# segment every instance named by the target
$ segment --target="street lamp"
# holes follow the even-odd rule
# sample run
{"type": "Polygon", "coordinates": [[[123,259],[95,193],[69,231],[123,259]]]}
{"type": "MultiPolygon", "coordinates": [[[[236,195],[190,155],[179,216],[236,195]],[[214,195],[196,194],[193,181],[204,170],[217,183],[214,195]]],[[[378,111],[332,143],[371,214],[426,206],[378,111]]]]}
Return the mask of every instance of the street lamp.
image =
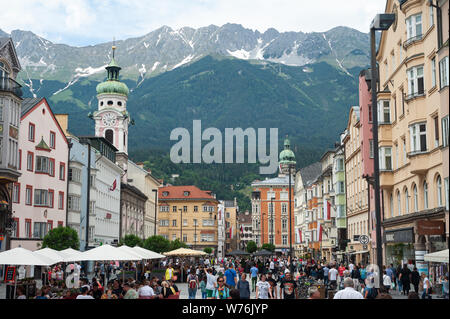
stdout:
{"type": "Polygon", "coordinates": [[[372,117],[373,125],[372,129],[373,133],[374,153],[374,181],[375,203],[376,227],[376,236],[377,258],[379,284],[382,288],[383,281],[381,272],[383,268],[381,230],[381,216],[380,193],[379,166],[378,132],[377,98],[377,75],[378,75],[376,63],[376,55],[375,32],[388,30],[390,26],[394,23],[396,16],[395,14],[377,14],[373,20],[370,27],[371,55],[371,83],[372,105],[372,117]]]}
{"type": "Polygon", "coordinates": [[[154,223],[155,223],[154,228],[154,236],[156,236],[157,220],[157,199],[158,189],[152,189],[152,190],[155,194],[155,208],[154,223]]]}
{"type": "Polygon", "coordinates": [[[180,208],[179,210],[181,214],[180,221],[180,240],[182,243],[183,239],[182,234],[183,221],[182,217],[183,209],[180,208]]]}
{"type": "Polygon", "coordinates": [[[274,211],[273,200],[275,200],[275,197],[271,197],[271,216],[272,232],[272,237],[273,243],[271,243],[275,245],[274,228],[274,214],[275,216],[274,211]]]}

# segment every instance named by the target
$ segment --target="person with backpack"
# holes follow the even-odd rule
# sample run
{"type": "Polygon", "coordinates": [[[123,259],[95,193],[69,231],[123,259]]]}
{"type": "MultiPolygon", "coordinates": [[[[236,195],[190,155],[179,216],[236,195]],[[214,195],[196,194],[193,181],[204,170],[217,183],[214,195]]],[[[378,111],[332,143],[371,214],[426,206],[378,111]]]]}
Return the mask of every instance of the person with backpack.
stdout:
{"type": "Polygon", "coordinates": [[[197,277],[195,269],[196,268],[192,267],[188,276],[187,275],[188,291],[189,299],[195,299],[197,291],[199,284],[198,275],[197,277]]]}

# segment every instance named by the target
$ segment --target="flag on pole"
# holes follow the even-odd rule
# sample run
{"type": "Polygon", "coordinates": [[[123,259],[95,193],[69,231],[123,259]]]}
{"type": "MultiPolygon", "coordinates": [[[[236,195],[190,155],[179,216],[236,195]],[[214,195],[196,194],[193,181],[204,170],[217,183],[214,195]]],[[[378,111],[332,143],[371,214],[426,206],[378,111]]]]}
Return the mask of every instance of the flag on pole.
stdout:
{"type": "Polygon", "coordinates": [[[299,243],[302,243],[302,233],[301,229],[298,229],[299,241],[299,243]]]}
{"type": "Polygon", "coordinates": [[[322,224],[321,226],[319,222],[319,242],[323,241],[322,240],[322,236],[323,228],[322,224]]]}
{"type": "Polygon", "coordinates": [[[243,232],[243,226],[241,224],[240,231],[242,234],[243,232]]]}
{"type": "Polygon", "coordinates": [[[327,199],[325,207],[326,213],[326,217],[327,215],[326,219],[329,220],[331,219],[331,204],[327,199]]]}
{"type": "Polygon", "coordinates": [[[321,230],[321,225],[319,221],[317,221],[316,234],[317,241],[321,241],[321,235],[320,228],[321,230]]]}
{"type": "Polygon", "coordinates": [[[109,189],[109,191],[114,191],[116,189],[117,185],[117,181],[115,179],[112,185],[109,189]]]}

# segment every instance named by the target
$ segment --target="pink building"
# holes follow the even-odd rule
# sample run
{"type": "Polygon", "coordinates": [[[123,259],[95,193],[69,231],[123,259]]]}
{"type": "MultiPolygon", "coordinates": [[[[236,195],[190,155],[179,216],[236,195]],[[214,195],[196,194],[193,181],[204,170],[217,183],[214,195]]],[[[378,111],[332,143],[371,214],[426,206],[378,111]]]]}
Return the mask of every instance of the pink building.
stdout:
{"type": "MultiPolygon", "coordinates": [[[[362,174],[365,179],[371,181],[373,180],[374,168],[374,153],[373,144],[372,121],[372,103],[370,87],[371,75],[370,69],[366,70],[361,70],[359,77],[359,94],[360,116],[361,151],[362,167],[362,174]]],[[[376,237],[375,226],[376,222],[375,213],[375,201],[373,184],[369,185],[369,204],[368,229],[371,239],[370,243],[371,249],[370,254],[371,258],[370,262],[374,263],[376,259],[372,259],[376,256],[376,237]]]]}
{"type": "Polygon", "coordinates": [[[21,175],[13,188],[13,203],[12,210],[15,227],[11,239],[11,249],[20,246],[27,249],[34,250],[39,249],[45,234],[54,227],[66,225],[66,210],[67,176],[68,142],[45,98],[34,98],[32,99],[24,99],[22,103],[21,122],[19,137],[19,171],[21,175]]]}

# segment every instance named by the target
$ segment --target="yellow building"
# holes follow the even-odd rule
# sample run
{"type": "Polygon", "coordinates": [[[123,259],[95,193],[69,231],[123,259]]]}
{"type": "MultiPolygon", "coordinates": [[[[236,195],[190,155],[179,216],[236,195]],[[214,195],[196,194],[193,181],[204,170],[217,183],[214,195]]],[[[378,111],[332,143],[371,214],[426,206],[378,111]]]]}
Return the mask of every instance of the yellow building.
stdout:
{"type": "Polygon", "coordinates": [[[363,172],[360,133],[360,110],[359,106],[353,106],[350,110],[349,119],[343,142],[345,146],[346,197],[347,201],[347,238],[349,241],[346,252],[350,260],[356,263],[369,264],[369,248],[364,249],[364,245],[359,242],[359,236],[364,235],[368,235],[368,187],[367,182],[362,178],[363,172]]]}
{"type": "Polygon", "coordinates": [[[157,218],[159,226],[158,229],[158,234],[169,240],[173,240],[178,239],[184,242],[190,247],[200,250],[206,247],[210,247],[216,250],[218,245],[217,208],[218,202],[210,191],[205,191],[201,190],[195,186],[165,186],[158,189],[158,200],[159,210],[157,218]]]}
{"type": "Polygon", "coordinates": [[[239,244],[239,230],[237,226],[237,222],[238,208],[237,204],[236,199],[234,201],[230,200],[224,201],[225,227],[225,253],[235,250],[239,249],[240,245],[239,244]]]}
{"type": "MultiPolygon", "coordinates": [[[[432,1],[433,7],[427,0],[415,0],[401,1],[387,0],[386,13],[393,13],[397,16],[394,24],[382,34],[377,55],[380,78],[378,93],[379,144],[380,158],[380,181],[382,193],[382,210],[384,214],[384,263],[400,264],[405,263],[416,264],[420,271],[426,271],[427,266],[422,261],[425,253],[447,248],[445,237],[445,207],[446,197],[444,192],[443,159],[443,150],[448,148],[448,123],[442,127],[443,109],[448,113],[448,94],[446,100],[441,99],[441,95],[448,91],[448,48],[446,60],[441,54],[446,51],[438,43],[438,30],[442,27],[435,5],[448,1],[432,1]]],[[[448,39],[448,21],[443,31],[448,39]]],[[[448,9],[441,16],[448,16],[448,9]]],[[[444,162],[448,168],[448,156],[444,162]]]]}

